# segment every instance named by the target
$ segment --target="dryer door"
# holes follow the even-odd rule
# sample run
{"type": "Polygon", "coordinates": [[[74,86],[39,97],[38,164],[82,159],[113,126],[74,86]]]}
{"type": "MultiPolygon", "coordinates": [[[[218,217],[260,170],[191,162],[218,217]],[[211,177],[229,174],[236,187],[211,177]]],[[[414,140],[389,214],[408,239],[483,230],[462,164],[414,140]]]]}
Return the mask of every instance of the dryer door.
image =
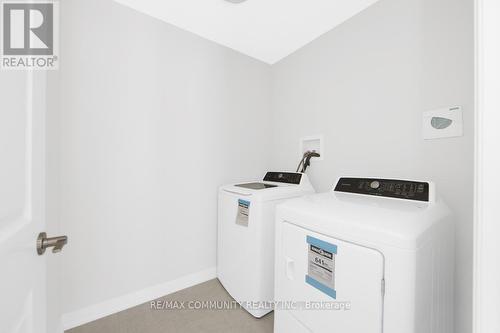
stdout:
{"type": "Polygon", "coordinates": [[[383,326],[384,259],[382,254],[375,250],[352,243],[343,241],[307,230],[289,223],[284,223],[282,231],[282,264],[284,268],[281,275],[276,277],[279,286],[278,300],[304,302],[295,304],[299,306],[289,312],[305,326],[313,332],[382,333],[383,326]]]}

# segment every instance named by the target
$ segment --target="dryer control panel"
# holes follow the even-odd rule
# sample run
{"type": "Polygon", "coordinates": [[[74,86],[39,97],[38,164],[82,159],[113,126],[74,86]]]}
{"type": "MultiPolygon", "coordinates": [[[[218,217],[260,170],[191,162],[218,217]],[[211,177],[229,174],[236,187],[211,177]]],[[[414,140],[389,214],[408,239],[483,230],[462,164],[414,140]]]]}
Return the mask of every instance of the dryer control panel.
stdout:
{"type": "Polygon", "coordinates": [[[428,202],[430,198],[430,185],[426,182],[422,182],[403,180],[364,178],[340,178],[335,188],[335,192],[343,192],[360,194],[378,196],[402,199],[428,202]]]}

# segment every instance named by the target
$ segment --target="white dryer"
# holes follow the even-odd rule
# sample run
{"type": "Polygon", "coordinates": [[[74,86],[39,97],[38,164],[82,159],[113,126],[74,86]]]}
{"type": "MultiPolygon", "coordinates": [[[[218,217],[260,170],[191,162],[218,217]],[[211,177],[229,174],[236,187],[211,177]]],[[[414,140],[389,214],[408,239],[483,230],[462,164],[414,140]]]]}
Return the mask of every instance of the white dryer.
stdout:
{"type": "Polygon", "coordinates": [[[275,278],[275,333],[305,332],[384,333],[453,333],[453,321],[454,230],[450,210],[436,194],[433,183],[425,182],[367,178],[341,178],[332,192],[307,196],[285,202],[277,207],[275,278]]]}
{"type": "Polygon", "coordinates": [[[230,295],[255,317],[261,317],[272,310],[274,275],[274,236],[275,206],[285,200],[314,192],[306,174],[300,173],[268,172],[262,181],[251,182],[222,186],[219,190],[217,260],[217,277],[230,295]]]}

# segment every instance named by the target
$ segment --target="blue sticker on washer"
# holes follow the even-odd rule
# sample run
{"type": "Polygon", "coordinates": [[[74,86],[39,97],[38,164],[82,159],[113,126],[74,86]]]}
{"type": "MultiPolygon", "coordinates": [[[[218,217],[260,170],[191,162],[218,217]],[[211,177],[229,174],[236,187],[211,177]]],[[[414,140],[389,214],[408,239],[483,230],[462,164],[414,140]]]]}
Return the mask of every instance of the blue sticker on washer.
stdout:
{"type": "Polygon", "coordinates": [[[335,299],[336,299],[335,280],[335,259],[337,252],[337,245],[332,244],[310,236],[307,236],[306,241],[308,245],[308,273],[305,278],[305,282],[324,293],[335,299]]]}
{"type": "Polygon", "coordinates": [[[242,199],[238,199],[238,208],[236,220],[236,224],[248,227],[249,218],[249,214],[250,202],[242,199]]]}

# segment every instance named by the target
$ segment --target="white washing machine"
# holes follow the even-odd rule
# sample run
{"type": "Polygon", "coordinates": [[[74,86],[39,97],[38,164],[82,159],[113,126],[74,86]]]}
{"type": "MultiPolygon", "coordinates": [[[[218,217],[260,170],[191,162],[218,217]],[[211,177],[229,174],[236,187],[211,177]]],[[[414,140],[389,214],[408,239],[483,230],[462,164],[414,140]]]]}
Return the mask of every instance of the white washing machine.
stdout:
{"type": "Polygon", "coordinates": [[[288,201],[277,207],[275,278],[275,333],[311,332],[380,333],[453,333],[453,313],[454,231],[450,210],[436,194],[433,183],[425,182],[367,178],[341,178],[332,192],[312,195],[288,201]]]}
{"type": "Polygon", "coordinates": [[[224,186],[219,189],[218,222],[217,273],[218,278],[229,294],[254,316],[259,318],[272,310],[274,275],[274,239],[275,205],[287,199],[313,193],[315,193],[306,175],[301,173],[268,172],[262,181],[234,184],[224,186]]]}

